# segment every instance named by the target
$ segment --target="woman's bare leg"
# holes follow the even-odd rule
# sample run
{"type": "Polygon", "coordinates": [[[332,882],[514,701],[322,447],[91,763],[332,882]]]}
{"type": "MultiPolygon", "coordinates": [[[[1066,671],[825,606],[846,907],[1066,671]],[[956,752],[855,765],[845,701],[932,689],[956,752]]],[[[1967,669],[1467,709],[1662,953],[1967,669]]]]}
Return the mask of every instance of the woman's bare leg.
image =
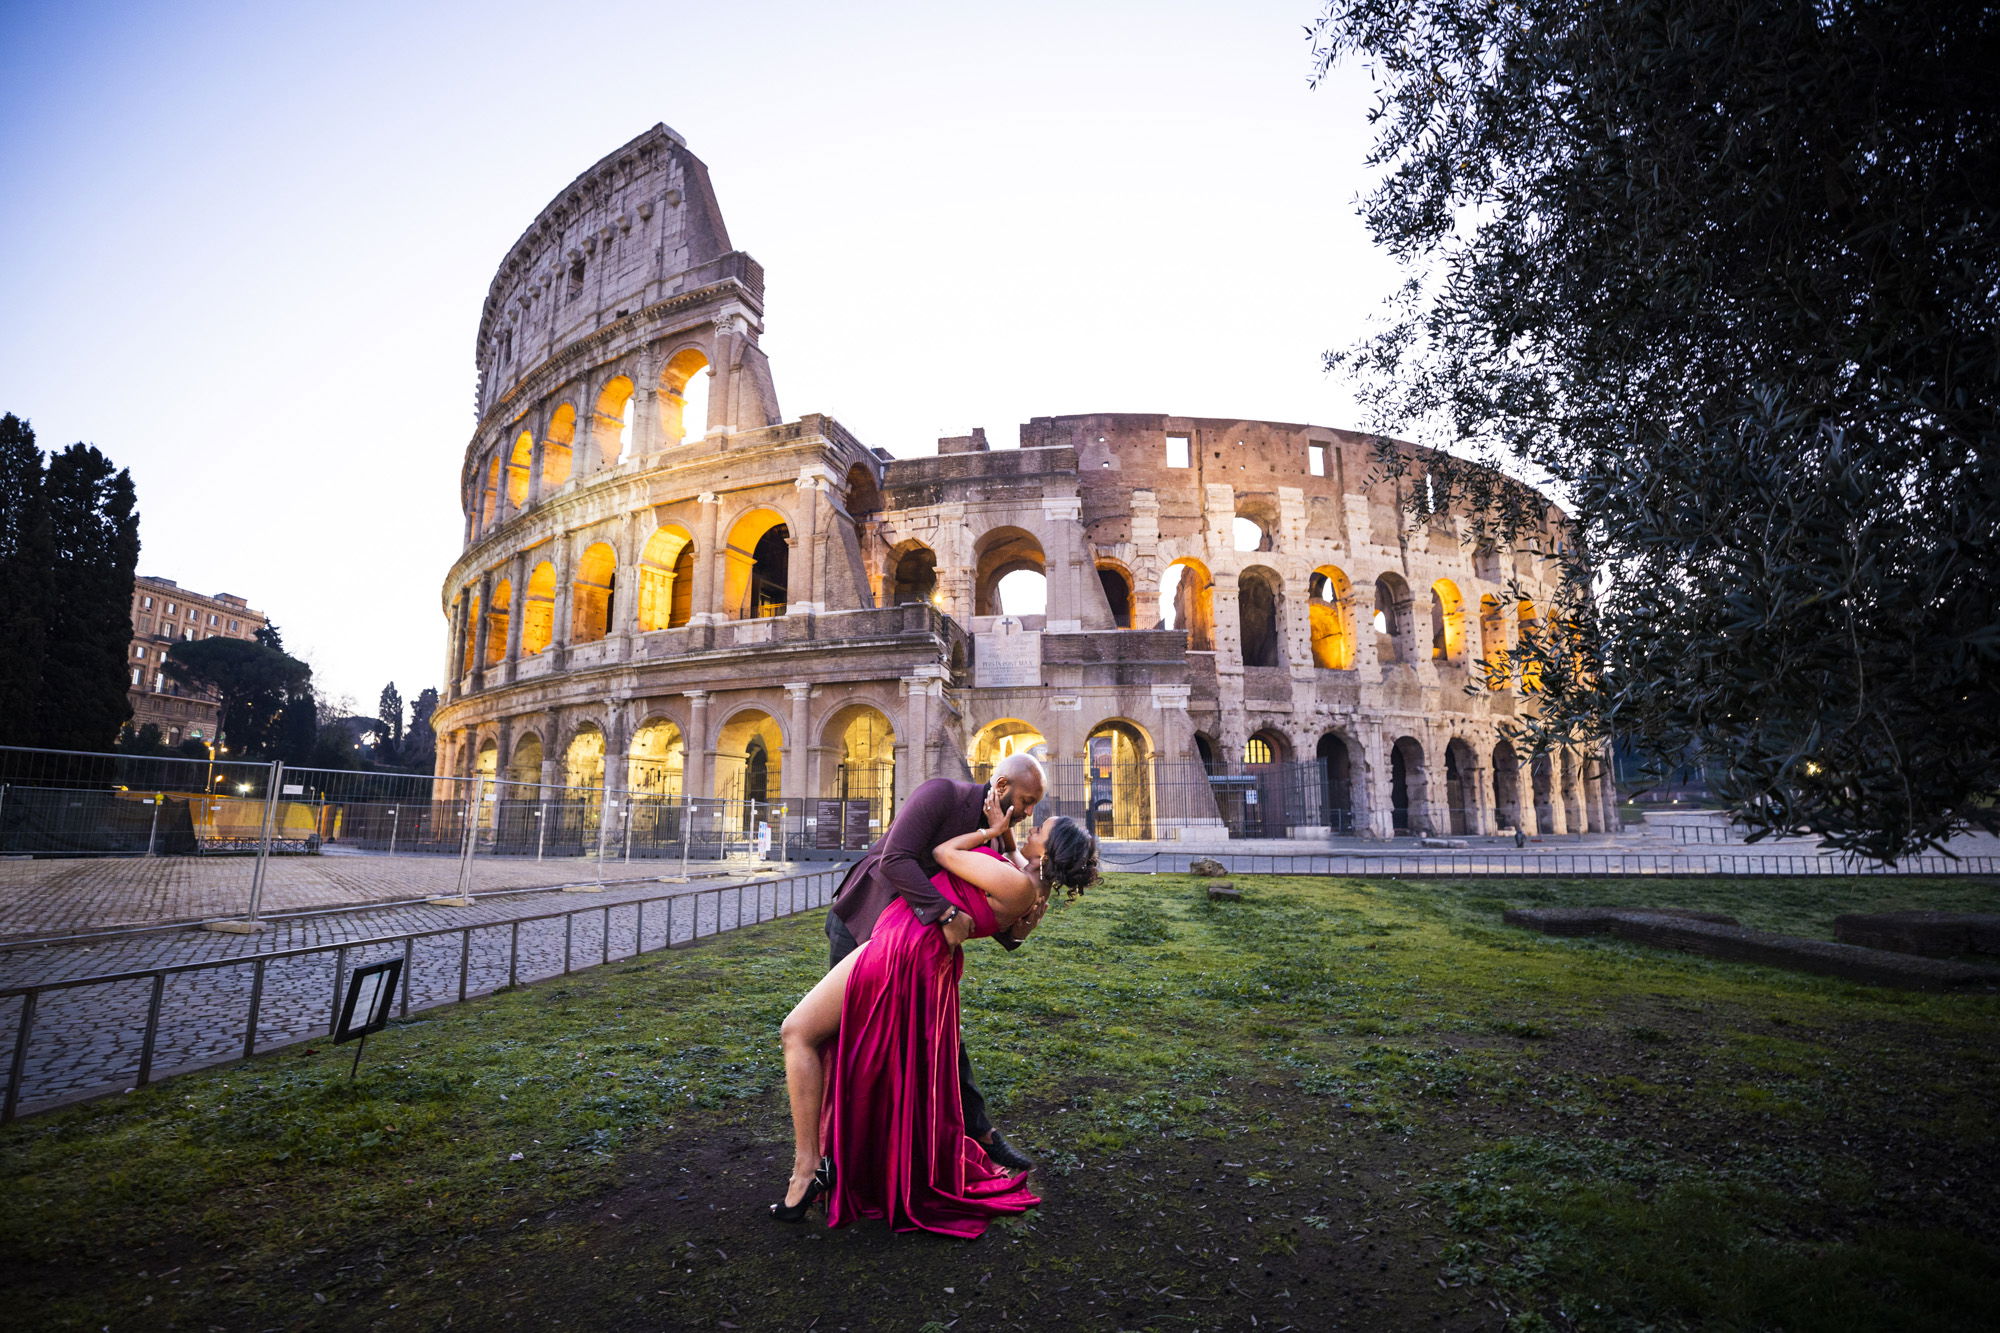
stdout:
{"type": "Polygon", "coordinates": [[[781,1037],[795,1137],[795,1158],[785,1201],[790,1206],[802,1198],[818,1167],[821,1155],[820,1120],[824,1096],[825,1073],[819,1048],[838,1031],[847,981],[857,959],[866,947],[866,941],[834,966],[798,1003],[781,1025],[781,1037]]]}

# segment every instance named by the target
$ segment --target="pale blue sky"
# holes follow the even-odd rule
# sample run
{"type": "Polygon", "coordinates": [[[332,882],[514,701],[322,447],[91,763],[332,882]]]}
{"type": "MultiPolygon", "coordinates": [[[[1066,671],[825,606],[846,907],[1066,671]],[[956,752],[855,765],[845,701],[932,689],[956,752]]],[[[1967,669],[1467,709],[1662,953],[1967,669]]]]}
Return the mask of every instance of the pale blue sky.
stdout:
{"type": "Polygon", "coordinates": [[[472,423],[472,337],[492,269],[536,213],[582,169],[661,120],[708,164],[734,241],[768,271],[767,348],[785,416],[826,411],[870,443],[907,456],[978,425],[1002,443],[1031,415],[1137,410],[1358,425],[1346,387],[1320,373],[1319,353],[1354,336],[1393,278],[1354,218],[1369,92],[1361,75],[1309,91],[1311,2],[988,4],[350,3],[13,4],[0,19],[0,408],[32,418],[44,448],[88,439],[134,472],[143,511],[141,571],[244,596],[275,619],[327,688],[369,709],[389,678],[409,697],[439,679],[445,641],[438,586],[460,543],[455,481],[472,423]]]}

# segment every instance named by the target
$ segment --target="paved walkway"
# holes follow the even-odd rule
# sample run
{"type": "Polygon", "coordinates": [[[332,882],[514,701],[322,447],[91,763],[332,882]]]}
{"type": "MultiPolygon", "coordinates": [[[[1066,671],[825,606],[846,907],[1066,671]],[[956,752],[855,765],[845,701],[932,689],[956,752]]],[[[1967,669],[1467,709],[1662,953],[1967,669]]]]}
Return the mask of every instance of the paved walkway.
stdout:
{"type": "MultiPolygon", "coordinates": [[[[254,857],[173,857],[0,860],[0,942],[135,927],[191,922],[246,915],[256,863],[254,857]]],[[[274,914],[449,896],[459,889],[460,862],[457,857],[353,852],[331,848],[317,856],[274,856],[268,859],[260,914],[274,914]]],[[[593,858],[473,858],[469,890],[475,894],[511,889],[555,887],[679,873],[679,861],[597,861],[593,858]]],[[[690,871],[715,868],[715,863],[694,862],[690,871]]]]}
{"type": "MultiPolygon", "coordinates": [[[[126,936],[92,943],[33,946],[0,953],[0,987],[38,985],[91,976],[209,962],[228,964],[169,976],[163,984],[152,1069],[154,1078],[225,1062],[244,1055],[258,961],[264,959],[254,1047],[260,1051],[327,1035],[332,1029],[340,970],[405,956],[404,944],[357,945],[353,942],[434,929],[448,932],[409,943],[406,1003],[412,1011],[622,958],[825,904],[841,871],[821,865],[787,877],[734,875],[676,886],[648,880],[606,886],[604,893],[512,893],[481,899],[468,908],[408,906],[295,918],[254,937],[186,930],[126,936]],[[278,959],[269,955],[303,947],[317,952],[278,959]]],[[[154,982],[144,978],[46,991],[37,997],[20,1096],[21,1110],[30,1111],[134,1085],[141,1060],[154,982]]],[[[0,999],[0,1079],[11,1066],[25,1000],[18,996],[0,999]]]]}

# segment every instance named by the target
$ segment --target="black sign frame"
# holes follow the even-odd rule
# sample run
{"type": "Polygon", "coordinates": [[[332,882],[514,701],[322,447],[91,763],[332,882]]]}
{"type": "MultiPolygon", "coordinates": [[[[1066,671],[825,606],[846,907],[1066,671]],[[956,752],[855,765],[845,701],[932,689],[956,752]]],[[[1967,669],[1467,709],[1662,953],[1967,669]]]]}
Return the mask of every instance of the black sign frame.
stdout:
{"type": "Polygon", "coordinates": [[[343,1003],[333,1039],[335,1044],[365,1037],[387,1027],[401,978],[403,959],[396,958],[355,970],[350,976],[348,991],[343,1003]],[[370,997],[369,1011],[356,1023],[356,1010],[361,1004],[364,993],[370,997]]]}

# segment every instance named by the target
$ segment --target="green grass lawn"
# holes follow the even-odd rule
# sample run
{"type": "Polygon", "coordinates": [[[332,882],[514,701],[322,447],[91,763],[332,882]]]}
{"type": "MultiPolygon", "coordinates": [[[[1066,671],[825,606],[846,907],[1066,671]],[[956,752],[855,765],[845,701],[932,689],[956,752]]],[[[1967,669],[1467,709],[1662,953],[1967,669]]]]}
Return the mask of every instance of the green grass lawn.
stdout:
{"type": "Polygon", "coordinates": [[[818,917],[783,922],[423,1015],[371,1039],[358,1084],[346,1084],[349,1049],[296,1050],[18,1123],[0,1134],[0,1255],[9,1325],[20,1329],[515,1328],[1232,1328],[1940,1329],[1990,1327],[2000,1258],[2000,996],[1907,994],[1589,939],[1554,940],[1501,925],[1505,906],[1614,903],[1723,909],[1753,926],[1826,936],[1838,911],[1904,907],[2000,911],[1994,880],[1380,880],[1240,877],[1246,902],[1210,905],[1189,877],[1119,875],[1057,912],[1017,955],[975,943],[964,990],[967,1039],[1002,1128],[1043,1160],[1043,1207],[973,1243],[769,1222],[790,1155],[775,1026],[824,961],[818,917]]]}

